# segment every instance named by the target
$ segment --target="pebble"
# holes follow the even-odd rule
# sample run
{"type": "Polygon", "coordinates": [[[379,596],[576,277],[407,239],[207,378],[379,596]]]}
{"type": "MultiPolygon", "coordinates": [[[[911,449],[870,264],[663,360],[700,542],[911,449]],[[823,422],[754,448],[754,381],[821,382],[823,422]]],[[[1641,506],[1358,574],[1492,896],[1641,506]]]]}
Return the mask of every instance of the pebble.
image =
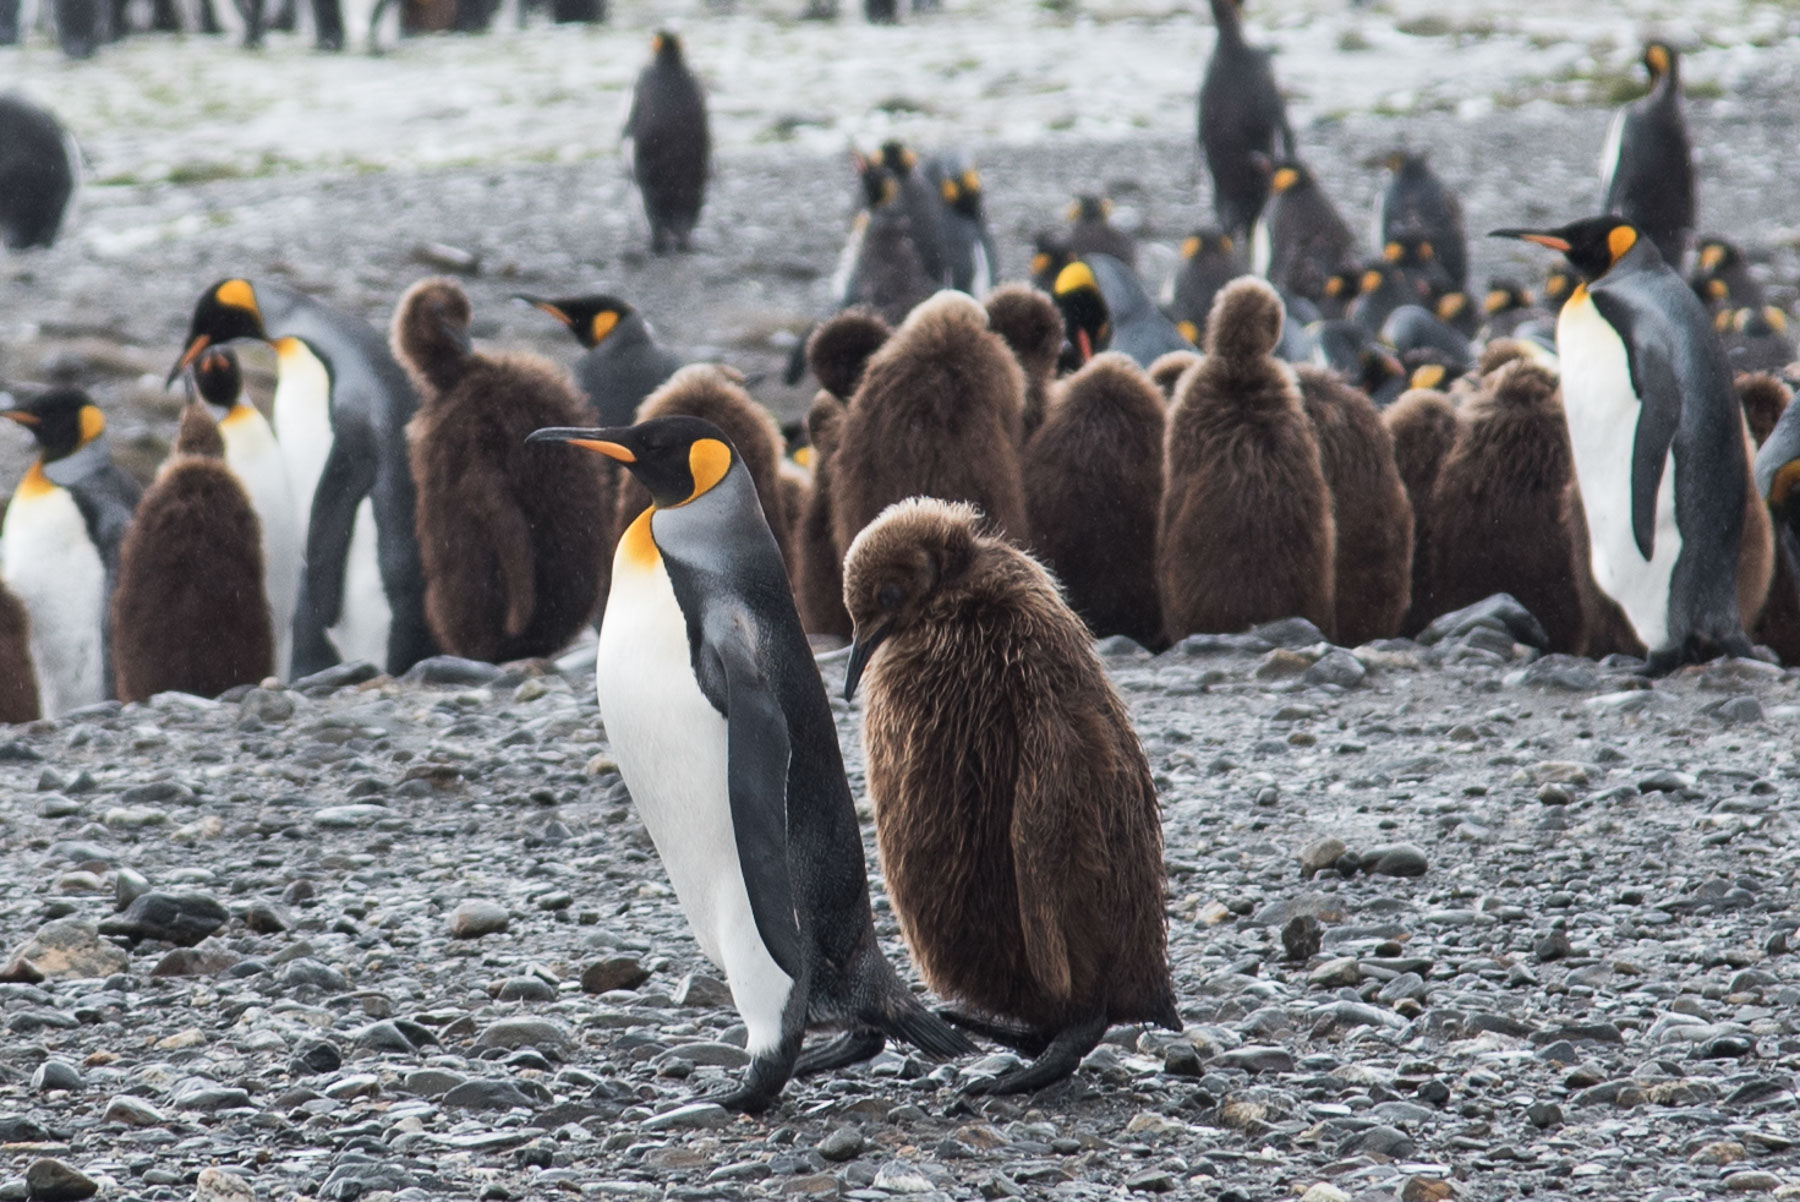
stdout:
{"type": "Polygon", "coordinates": [[[1782,1179],[1774,1173],[1758,1170],[1744,1170],[1727,1174],[1722,1183],[1726,1193],[1770,1193],[1780,1188],[1784,1183],[1782,1179]]]}
{"type": "Polygon", "coordinates": [[[1282,927],[1281,936],[1285,957],[1288,961],[1304,961],[1319,953],[1323,938],[1323,927],[1318,918],[1308,914],[1300,914],[1288,920],[1282,927]]]}
{"type": "Polygon", "coordinates": [[[834,1128],[818,1143],[817,1150],[824,1159],[833,1163],[843,1163],[855,1159],[867,1147],[867,1142],[861,1130],[853,1126],[843,1125],[834,1128]]]}
{"type": "Polygon", "coordinates": [[[81,919],[58,918],[41,926],[30,940],[14,953],[13,960],[26,962],[39,980],[104,978],[126,970],[130,959],[123,949],[101,940],[96,924],[81,919]]]}
{"type": "Polygon", "coordinates": [[[313,812],[312,821],[315,826],[324,829],[356,829],[368,827],[381,820],[392,817],[394,812],[385,806],[371,803],[351,803],[347,804],[322,807],[313,812]]]}
{"type": "Polygon", "coordinates": [[[1398,844],[1388,847],[1373,849],[1364,855],[1364,870],[1377,875],[1399,877],[1413,877],[1426,875],[1429,867],[1428,857],[1422,849],[1412,844],[1398,844]]]}
{"type": "Polygon", "coordinates": [[[606,957],[588,965],[583,971],[580,980],[581,989],[586,993],[597,994],[620,990],[636,989],[650,979],[651,974],[636,956],[620,955],[606,957]]]}
{"type": "Polygon", "coordinates": [[[714,1129],[723,1127],[731,1122],[731,1113],[716,1103],[697,1102],[680,1106],[644,1120],[641,1126],[644,1131],[658,1131],[676,1129],[714,1129]]]}
{"type": "Polygon", "coordinates": [[[481,1110],[524,1108],[528,1109],[534,1106],[534,1100],[511,1080],[500,1078],[484,1078],[464,1081],[451,1087],[442,1094],[441,1104],[447,1107],[481,1110]]]}
{"type": "Polygon", "coordinates": [[[33,1202],[74,1202],[94,1196],[99,1190],[99,1184],[79,1170],[57,1159],[42,1157],[28,1163],[24,1173],[28,1198],[33,1202]]]}
{"type": "Polygon", "coordinates": [[[1346,689],[1355,687],[1363,681],[1367,674],[1367,669],[1350,651],[1335,647],[1302,673],[1302,679],[1306,684],[1321,685],[1334,685],[1346,689]]]}
{"type": "Polygon", "coordinates": [[[244,1178],[215,1166],[210,1166],[201,1170],[196,1179],[192,1202],[255,1202],[255,1192],[244,1178]]]}
{"type": "Polygon", "coordinates": [[[1340,986],[1354,986],[1361,980],[1362,972],[1357,959],[1351,955],[1328,960],[1308,972],[1308,984],[1315,988],[1334,988],[1340,986]]]}
{"type": "Polygon", "coordinates": [[[154,890],[135,897],[124,912],[102,921],[99,926],[100,934],[119,935],[135,940],[149,939],[190,947],[217,931],[230,919],[229,911],[216,900],[203,894],[154,890]]]}
{"type": "Polygon", "coordinates": [[[1322,1182],[1313,1185],[1304,1191],[1300,1196],[1299,1202],[1349,1202],[1350,1195],[1332,1184],[1322,1182]]]}
{"type": "Polygon", "coordinates": [[[31,1088],[40,1093],[55,1090],[75,1091],[83,1087],[84,1079],[80,1071],[74,1066],[60,1059],[50,1058],[38,1066],[31,1079],[31,1088]]]}
{"type": "Polygon", "coordinates": [[[721,980],[699,973],[690,973],[679,981],[672,995],[672,1002],[678,1006],[709,1007],[721,1007],[733,1005],[733,1000],[729,987],[721,980]]]}
{"type": "Polygon", "coordinates": [[[448,922],[449,932],[454,938],[471,939],[506,931],[509,927],[510,917],[506,908],[494,902],[483,900],[469,900],[461,903],[451,912],[448,922]]]}
{"type": "Polygon", "coordinates": [[[571,1051],[574,1045],[568,1030],[552,1020],[532,1017],[516,1017],[497,1020],[482,1030],[476,1041],[477,1047],[492,1048],[511,1048],[531,1047],[541,1052],[563,1054],[571,1051]]]}
{"type": "Polygon", "coordinates": [[[143,1100],[130,1095],[119,1095],[110,1099],[102,1115],[104,1121],[119,1123],[128,1126],[146,1127],[163,1125],[167,1120],[161,1112],[143,1100]]]}
{"type": "Polygon", "coordinates": [[[1311,878],[1319,872],[1334,866],[1347,850],[1345,842],[1335,837],[1326,837],[1310,843],[1297,855],[1302,878],[1311,878]]]}

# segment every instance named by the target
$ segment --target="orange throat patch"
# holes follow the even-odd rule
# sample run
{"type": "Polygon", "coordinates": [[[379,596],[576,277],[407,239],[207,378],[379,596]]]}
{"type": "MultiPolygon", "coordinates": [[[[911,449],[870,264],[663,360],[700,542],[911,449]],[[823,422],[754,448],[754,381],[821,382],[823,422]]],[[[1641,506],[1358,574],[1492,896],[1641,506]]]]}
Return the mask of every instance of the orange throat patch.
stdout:
{"type": "Polygon", "coordinates": [[[645,509],[629,526],[620,538],[615,556],[615,570],[650,571],[660,563],[660,552],[655,543],[651,529],[651,520],[655,510],[654,506],[645,509]]]}

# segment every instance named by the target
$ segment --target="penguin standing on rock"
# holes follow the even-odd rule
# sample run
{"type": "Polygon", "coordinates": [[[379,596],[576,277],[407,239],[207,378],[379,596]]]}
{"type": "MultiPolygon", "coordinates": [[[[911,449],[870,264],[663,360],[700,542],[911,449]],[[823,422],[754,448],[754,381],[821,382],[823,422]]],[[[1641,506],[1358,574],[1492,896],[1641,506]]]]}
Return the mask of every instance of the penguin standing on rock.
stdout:
{"type": "Polygon", "coordinates": [[[191,403],[184,411],[171,457],[140,501],[121,549],[118,582],[111,604],[117,695],[121,701],[142,701],[167,690],[214,698],[234,685],[258,683],[275,669],[275,644],[271,613],[263,585],[262,540],[256,513],[239,479],[225,462],[226,444],[205,403],[191,403]]]}
{"type": "Polygon", "coordinates": [[[1669,44],[1655,40],[1646,46],[1642,60],[1651,77],[1650,93],[1620,111],[1610,129],[1600,162],[1601,177],[1605,187],[1604,209],[1608,214],[1618,215],[1654,242],[1667,266],[1679,270],[1696,222],[1695,183],[1689,137],[1683,113],[1678,54],[1669,44]]]}
{"type": "Polygon", "coordinates": [[[405,431],[418,403],[406,374],[393,359],[382,335],[367,323],[280,283],[232,278],[209,287],[195,307],[186,347],[170,373],[170,382],[209,349],[244,337],[274,344],[279,362],[272,423],[287,468],[297,516],[307,532],[304,565],[294,619],[292,673],[299,678],[347,660],[368,660],[397,675],[437,651],[424,615],[424,583],[414,525],[415,498],[405,431]]]}
{"type": "Polygon", "coordinates": [[[293,623],[303,563],[304,537],[287,474],[287,464],[268,422],[245,394],[236,353],[227,348],[210,348],[194,363],[193,372],[197,393],[213,410],[223,442],[225,463],[241,484],[254,510],[260,532],[264,578],[263,585],[275,631],[275,674],[286,676],[291,670],[293,623]]]}
{"type": "Polygon", "coordinates": [[[69,136],[55,116],[16,93],[0,94],[0,243],[12,251],[51,246],[56,239],[78,177],[78,155],[69,136]]]}
{"type": "Polygon", "coordinates": [[[42,713],[51,718],[112,696],[111,597],[117,581],[119,550],[142,490],[111,458],[102,411],[78,389],[57,389],[0,412],[32,433],[40,452],[15,491],[0,528],[0,578],[23,605],[29,621],[30,651],[42,713]]]}
{"type": "Polygon", "coordinates": [[[653,61],[639,74],[623,135],[632,142],[630,157],[651,230],[651,251],[656,254],[691,251],[691,236],[703,206],[712,150],[704,90],[685,62],[681,38],[665,29],[653,37],[653,61]]]}
{"type": "Polygon", "coordinates": [[[904,1039],[937,1056],[967,1053],[972,1046],[919,1004],[882,955],[874,932],[861,839],[829,703],[795,610],[782,559],[747,471],[718,426],[684,415],[617,429],[543,429],[530,442],[569,442],[620,462],[649,490],[653,502],[620,537],[597,653],[596,678],[601,714],[622,774],[703,951],[724,973],[748,1032],[749,1069],[735,1089],[712,1100],[754,1113],[773,1104],[790,1075],[839,1067],[875,1055],[888,1037],[904,1039]],[[841,1029],[842,1037],[802,1057],[801,1041],[808,1027],[841,1029]]]}
{"type": "Polygon", "coordinates": [[[0,579],[0,724],[15,724],[33,721],[41,716],[37,683],[30,650],[30,618],[22,602],[6,587],[4,579],[0,579]]]}
{"type": "Polygon", "coordinates": [[[658,344],[645,317],[632,305],[617,297],[601,294],[552,300],[526,294],[515,294],[515,298],[538,308],[566,326],[586,350],[574,365],[574,375],[605,425],[629,425],[639,403],[684,364],[680,356],[658,344]]]}
{"type": "Polygon", "coordinates": [[[1253,229],[1269,196],[1270,179],[1258,161],[1292,158],[1295,143],[1266,51],[1247,44],[1242,23],[1243,0],[1209,0],[1218,35],[1199,93],[1199,140],[1213,184],[1213,205],[1219,224],[1227,234],[1245,237],[1253,229]]]}
{"type": "Polygon", "coordinates": [[[1561,251],[1582,279],[1558,317],[1557,336],[1564,404],[1598,589],[1620,605],[1649,653],[1650,670],[1662,673],[1709,654],[1751,655],[1739,602],[1738,575],[1745,532],[1746,434],[1725,356],[1703,305],[1635,224],[1599,216],[1554,229],[1495,231],[1561,251]]]}
{"type": "Polygon", "coordinates": [[[390,334],[394,354],[414,381],[422,402],[407,430],[417,491],[417,529],[425,582],[425,612],[439,646],[450,654],[494,663],[553,655],[564,648],[592,616],[604,591],[613,497],[610,478],[585,458],[551,455],[525,445],[526,436],[541,426],[577,424],[591,418],[591,408],[572,388],[563,372],[533,355],[487,355],[474,350],[469,337],[470,303],[460,284],[436,277],[413,284],[397,305],[390,334]]]}
{"type": "Polygon", "coordinates": [[[1036,1058],[1026,1066],[964,1086],[969,1094],[1008,1094],[1038,1090],[1068,1077],[1114,1023],[1152,1023],[1180,1029],[1167,960],[1160,816],[1150,770],[1124,705],[1109,682],[1084,627],[1043,567],[1012,545],[979,533],[980,515],[967,505],[915,497],[893,506],[857,537],[846,563],[846,601],[857,626],[845,684],[848,697],[867,673],[864,738],[878,843],[894,913],[928,983],[966,1010],[951,1019],[1036,1058]]]}

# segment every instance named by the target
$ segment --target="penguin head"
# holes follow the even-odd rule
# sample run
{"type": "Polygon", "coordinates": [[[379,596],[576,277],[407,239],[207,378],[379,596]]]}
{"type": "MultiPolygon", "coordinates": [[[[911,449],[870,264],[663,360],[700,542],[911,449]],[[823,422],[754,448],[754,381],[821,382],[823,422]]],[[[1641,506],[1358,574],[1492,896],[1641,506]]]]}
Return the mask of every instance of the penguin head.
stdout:
{"type": "Polygon", "coordinates": [[[236,354],[228,348],[208,348],[193,366],[194,380],[200,399],[219,410],[228,411],[236,405],[242,392],[242,374],[236,354]]]}
{"type": "Polygon", "coordinates": [[[876,162],[899,178],[905,178],[918,163],[918,156],[913,150],[898,140],[889,140],[881,145],[875,157],[876,162]]]}
{"type": "Polygon", "coordinates": [[[853,623],[853,643],[846,673],[845,698],[852,697],[871,656],[888,638],[946,615],[976,558],[980,512],[970,504],[915,496],[889,506],[856,536],[847,552],[844,567],[844,599],[853,623]]]}
{"type": "Polygon", "coordinates": [[[1489,236],[1512,238],[1532,242],[1563,253],[1568,262],[1584,280],[1596,280],[1605,275],[1622,257],[1641,244],[1654,251],[1654,244],[1643,238],[1635,226],[1615,216],[1600,216],[1580,220],[1558,228],[1545,230],[1507,229],[1492,231],[1489,236]]]}
{"type": "Polygon", "coordinates": [[[1233,259],[1235,255],[1235,242],[1231,236],[1214,228],[1203,228],[1192,231],[1184,240],[1181,246],[1181,257],[1185,262],[1201,258],[1233,259]]]}
{"type": "Polygon", "coordinates": [[[1110,344],[1112,333],[1110,312],[1093,273],[1086,263],[1076,259],[1063,268],[1056,277],[1053,290],[1054,300],[1063,317],[1067,346],[1062,356],[1065,369],[1078,369],[1110,344]]]}
{"type": "Polygon", "coordinates": [[[1382,158],[1381,163],[1391,173],[1397,177],[1418,173],[1427,167],[1428,161],[1426,154],[1396,148],[1382,158]]]}
{"type": "Polygon", "coordinates": [[[47,463],[64,458],[101,437],[106,427],[104,415],[84,391],[72,388],[63,388],[44,393],[22,404],[0,411],[0,415],[26,427],[32,434],[39,448],[41,459],[47,463]]]}
{"type": "Polygon", "coordinates": [[[1073,257],[1066,235],[1058,231],[1040,231],[1034,238],[1034,249],[1030,264],[1032,282],[1046,291],[1051,291],[1057,278],[1073,257]]]}
{"type": "Polygon", "coordinates": [[[1269,183],[1272,194],[1279,196],[1311,184],[1310,174],[1304,166],[1292,161],[1277,163],[1271,162],[1265,158],[1261,164],[1269,172],[1269,183]]]}
{"type": "Polygon", "coordinates": [[[979,171],[970,165],[953,174],[946,174],[939,184],[940,197],[945,205],[953,211],[972,219],[980,219],[982,207],[982,184],[979,171]]]}
{"type": "Polygon", "coordinates": [[[886,166],[880,153],[874,156],[865,157],[858,154],[853,157],[862,191],[862,204],[869,210],[881,209],[897,201],[900,195],[900,180],[896,172],[886,166]]]}
{"type": "Polygon", "coordinates": [[[619,298],[602,294],[560,299],[548,299],[526,294],[514,294],[514,298],[538,308],[564,324],[584,347],[591,349],[601,343],[635,312],[633,306],[619,298]]]}
{"type": "Polygon", "coordinates": [[[1648,72],[1653,86],[1667,76],[1673,76],[1677,70],[1678,59],[1676,50],[1666,42],[1659,40],[1654,40],[1647,43],[1643,52],[1642,61],[1648,72]]]}
{"type": "Polygon", "coordinates": [[[469,298],[459,283],[439,277],[424,279],[410,287],[397,305],[389,337],[396,359],[426,381],[440,388],[450,388],[459,377],[472,350],[469,328],[472,315],[469,298]]]}
{"type": "Polygon", "coordinates": [[[1110,199],[1096,194],[1081,194],[1076,196],[1069,207],[1067,215],[1070,222],[1075,224],[1090,223],[1103,223],[1108,220],[1113,210],[1113,205],[1110,199]]]}
{"type": "Polygon", "coordinates": [[[671,30],[665,29],[659,31],[653,36],[652,43],[653,57],[658,64],[670,63],[679,64],[683,61],[683,46],[679,35],[671,30]]]}
{"type": "Polygon", "coordinates": [[[1743,257],[1741,252],[1733,243],[1721,238],[1712,237],[1701,240],[1697,250],[1697,258],[1700,270],[1706,273],[1714,273],[1737,267],[1742,261],[1743,257]]]}
{"type": "Polygon", "coordinates": [[[603,455],[624,465],[645,487],[657,508],[672,508],[689,503],[706,494],[726,476],[737,456],[726,435],[712,422],[692,416],[678,415],[650,419],[628,427],[602,428],[548,428],[536,430],[526,438],[527,443],[565,442],[603,455]]]}
{"type": "Polygon", "coordinates": [[[1483,300],[1483,311],[1490,317],[1520,309],[1528,308],[1534,303],[1530,291],[1516,281],[1509,279],[1493,279],[1483,300]]]}
{"type": "Polygon", "coordinates": [[[1280,340],[1285,320],[1285,308],[1279,293],[1263,279],[1245,275],[1226,285],[1215,297],[1205,332],[1207,353],[1229,362],[1262,359],[1272,354],[1280,340]]]}
{"type": "Polygon", "coordinates": [[[265,328],[253,285],[247,279],[231,278],[216,283],[202,295],[192,317],[186,347],[167,377],[165,386],[170,384],[208,348],[240,339],[270,340],[265,328]]]}

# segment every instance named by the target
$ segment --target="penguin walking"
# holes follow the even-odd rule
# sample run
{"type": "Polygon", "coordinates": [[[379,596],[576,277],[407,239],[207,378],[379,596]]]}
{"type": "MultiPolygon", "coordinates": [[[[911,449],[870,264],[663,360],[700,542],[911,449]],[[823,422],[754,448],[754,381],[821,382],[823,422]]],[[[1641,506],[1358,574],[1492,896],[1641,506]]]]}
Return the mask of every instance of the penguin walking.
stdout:
{"type": "Polygon", "coordinates": [[[514,293],[514,298],[538,308],[566,326],[586,351],[574,365],[574,375],[605,425],[630,425],[639,403],[684,365],[682,357],[658,344],[648,322],[637,308],[620,298],[603,294],[557,299],[514,293]]]}
{"type": "Polygon", "coordinates": [[[30,646],[30,619],[23,603],[6,586],[4,579],[0,577],[0,724],[18,724],[37,720],[42,714],[30,646]]]}
{"type": "Polygon", "coordinates": [[[1199,345],[1215,296],[1230,281],[1246,272],[1238,252],[1238,244],[1232,236],[1214,229],[1201,229],[1189,234],[1181,246],[1181,265],[1174,281],[1173,297],[1168,315],[1181,335],[1192,344],[1199,345]]]}
{"type": "Polygon", "coordinates": [[[1654,242],[1666,265],[1679,271],[1696,221],[1695,180],[1688,132],[1683,114],[1678,54],[1668,43],[1653,40],[1645,48],[1642,59],[1651,79],[1650,93],[1619,111],[1611,127],[1599,162],[1604,191],[1604,212],[1619,216],[1654,242]]]}
{"type": "Polygon", "coordinates": [[[1349,227],[1307,169],[1292,161],[1275,166],[1268,182],[1271,194],[1255,227],[1252,242],[1252,267],[1255,273],[1270,281],[1283,296],[1294,296],[1316,303],[1323,297],[1325,282],[1332,274],[1355,266],[1356,244],[1349,227]]]}
{"type": "Polygon", "coordinates": [[[611,476],[586,459],[543,455],[525,447],[525,438],[536,428],[589,421],[592,410],[559,369],[533,355],[488,355],[474,350],[469,335],[471,303],[459,284],[434,277],[412,285],[396,307],[390,334],[393,351],[416,385],[421,405],[408,426],[412,472],[417,492],[416,526],[425,581],[425,612],[438,645],[451,654],[495,663],[557,654],[593,616],[605,587],[606,556],[611,546],[613,490],[611,476]]]}
{"type": "Polygon", "coordinates": [[[58,235],[78,178],[79,156],[69,135],[54,115],[17,93],[0,94],[0,244],[13,251],[51,246],[58,235]]]}
{"type": "Polygon", "coordinates": [[[279,361],[272,423],[288,471],[297,517],[306,530],[305,556],[293,627],[292,675],[299,678],[343,661],[368,660],[397,675],[437,650],[424,615],[424,583],[414,525],[415,495],[405,431],[418,403],[413,388],[378,331],[367,323],[278,282],[231,278],[213,285],[197,301],[185,349],[170,372],[171,381],[209,349],[244,337],[274,344],[279,361]]]}
{"type": "Polygon", "coordinates": [[[652,62],[639,74],[623,134],[631,143],[630,158],[651,230],[651,251],[657,254],[691,251],[691,236],[704,203],[711,153],[707,108],[703,89],[685,62],[681,38],[665,29],[654,36],[652,62]]]}
{"type": "Polygon", "coordinates": [[[851,696],[867,670],[864,739],[878,843],[893,908],[926,981],[965,1011],[951,1019],[1036,1057],[1026,1066],[965,1086],[967,1094],[1007,1094],[1038,1090],[1068,1077],[1114,1023],[1150,1023],[1180,1029],[1167,960],[1160,816],[1150,770],[1123,703],[1107,678],[1085,628],[1041,565],[1005,541],[978,533],[981,516],[968,505],[915,497],[893,506],[857,537],[846,563],[846,601],[857,626],[844,689],[851,696]]]}
{"type": "Polygon", "coordinates": [[[1218,222],[1225,233],[1245,238],[1254,228],[1269,196],[1270,180],[1258,161],[1292,158],[1295,143],[1270,64],[1269,52],[1248,45],[1242,25],[1243,0],[1209,0],[1218,35],[1201,84],[1198,115],[1199,141],[1213,185],[1213,203],[1218,222]]]}
{"type": "Polygon", "coordinates": [[[1377,244],[1385,246],[1405,238],[1416,239],[1433,248],[1435,260],[1447,275],[1451,290],[1467,288],[1467,238],[1460,201],[1433,170],[1425,154],[1395,151],[1383,161],[1392,175],[1381,197],[1377,213],[1377,244]]]}
{"type": "Polygon", "coordinates": [[[1558,319],[1557,343],[1576,478],[1585,512],[1594,577],[1600,590],[1621,606],[1648,652],[1650,670],[1662,673],[1707,654],[1751,655],[1738,595],[1739,559],[1745,528],[1746,434],[1728,366],[1704,307],[1642,230],[1616,217],[1591,217],[1556,229],[1495,231],[1561,251],[1581,278],[1558,319]]]}
{"type": "Polygon", "coordinates": [[[650,491],[653,502],[620,538],[597,653],[596,676],[601,714],[622,774],[704,954],[723,969],[748,1033],[749,1068],[738,1087],[713,1100],[752,1113],[771,1106],[791,1074],[838,1067],[876,1054],[887,1037],[904,1039],[935,1055],[966,1054],[969,1043],[920,1006],[882,955],[874,933],[861,839],[829,704],[795,610],[782,560],[748,472],[719,428],[701,419],[678,415],[617,429],[542,429],[529,442],[568,442],[618,461],[650,491]],[[809,1027],[842,1029],[842,1037],[802,1057],[801,1040],[809,1027]]]}
{"type": "Polygon", "coordinates": [[[288,468],[271,426],[246,395],[236,354],[228,348],[210,348],[193,365],[194,384],[201,399],[213,409],[224,444],[224,461],[249,498],[260,531],[264,594],[267,599],[275,633],[275,673],[285,678],[291,673],[293,625],[304,558],[304,535],[288,478],[288,468]]]}
{"type": "Polygon", "coordinates": [[[1192,349],[1192,344],[1157,306],[1129,267],[1108,255],[1093,254],[1066,265],[1055,282],[1053,296],[1064,317],[1067,346],[1064,368],[1073,372],[1102,350],[1118,350],[1146,369],[1166,352],[1192,349]]]}
{"type": "Polygon", "coordinates": [[[42,713],[50,718],[113,696],[110,602],[118,574],[119,549],[143,489],[112,460],[102,412],[80,389],[57,389],[0,412],[32,433],[40,452],[15,491],[0,528],[0,578],[23,605],[29,622],[30,651],[42,713]]]}
{"type": "Polygon", "coordinates": [[[191,402],[184,411],[172,454],[140,501],[121,548],[117,587],[111,602],[117,694],[121,701],[142,701],[167,690],[213,698],[235,685],[257,683],[275,670],[275,644],[271,612],[263,586],[262,538],[255,510],[238,477],[225,462],[226,444],[205,403],[191,402]]]}

